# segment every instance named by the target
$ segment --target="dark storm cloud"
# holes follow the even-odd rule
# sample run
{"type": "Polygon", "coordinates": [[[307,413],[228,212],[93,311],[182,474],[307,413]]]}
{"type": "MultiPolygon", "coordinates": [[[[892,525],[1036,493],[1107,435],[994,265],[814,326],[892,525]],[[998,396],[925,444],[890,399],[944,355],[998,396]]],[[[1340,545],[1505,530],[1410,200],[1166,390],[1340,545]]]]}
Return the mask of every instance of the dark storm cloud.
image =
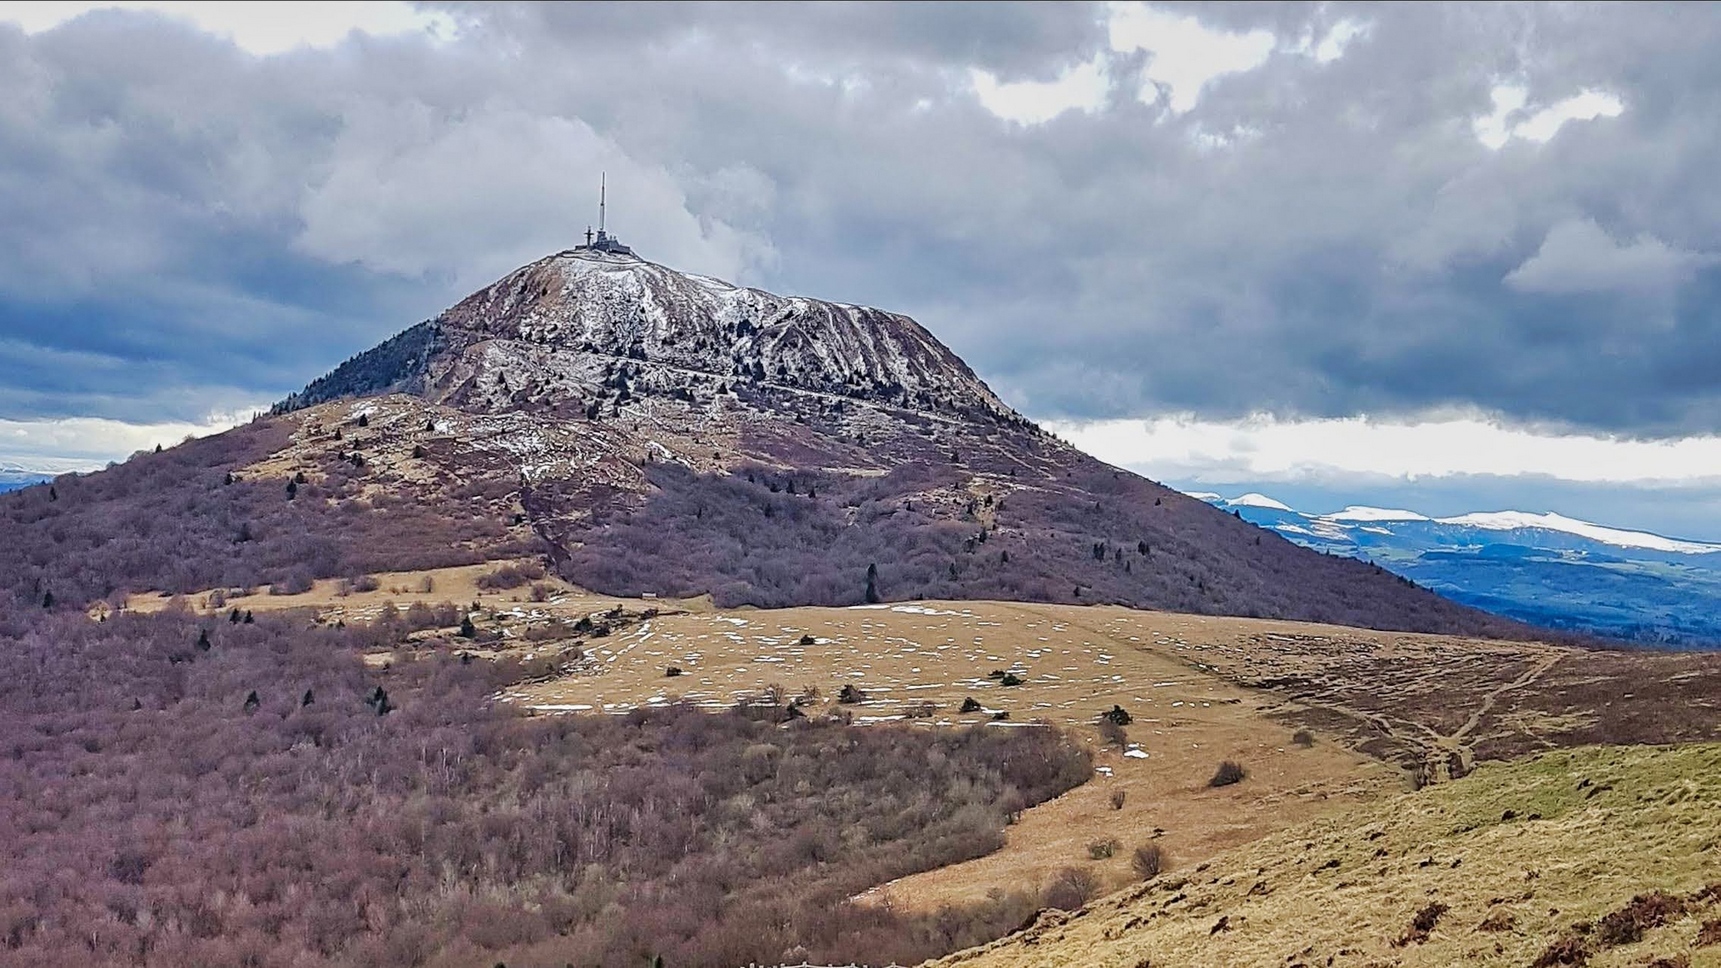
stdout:
{"type": "Polygon", "coordinates": [[[99,14],[32,37],[0,28],[0,362],[7,368],[0,417],[128,409],[132,418],[185,417],[245,394],[267,399],[522,262],[569,243],[589,220],[596,172],[610,172],[615,230],[651,259],[768,287],[884,306],[917,315],[1020,407],[1038,416],[1104,417],[1185,409],[1218,417],[1265,409],[1292,416],[1478,407],[1518,420],[1647,434],[1721,431],[1721,195],[1709,186],[1721,139],[1721,11],[1708,7],[1175,5],[1218,29],[1273,31],[1280,45],[1258,69],[1218,77],[1184,115],[1135,99],[1149,53],[1109,55],[1112,91],[1105,106],[1026,127],[995,118],[969,91],[971,68],[1011,81],[1047,80],[1108,50],[1104,7],[1067,4],[576,5],[450,6],[466,27],[457,42],[366,39],[264,59],[147,14],[99,14]],[[1590,89],[1619,99],[1619,116],[1570,121],[1545,143],[1518,136],[1491,150],[1473,129],[1500,83],[1523,87],[1528,104],[1507,126],[1590,89]],[[1300,53],[1342,20],[1365,28],[1335,61],[1300,53]]]}

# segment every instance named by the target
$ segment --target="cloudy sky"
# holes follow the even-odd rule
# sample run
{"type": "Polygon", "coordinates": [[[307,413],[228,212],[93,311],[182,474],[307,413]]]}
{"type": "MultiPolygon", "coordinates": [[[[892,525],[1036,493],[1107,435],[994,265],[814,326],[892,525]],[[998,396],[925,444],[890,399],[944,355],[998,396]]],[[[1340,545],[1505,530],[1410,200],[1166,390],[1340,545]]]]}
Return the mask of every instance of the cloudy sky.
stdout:
{"type": "Polygon", "coordinates": [[[1721,57],[1721,7],[1550,5],[853,4],[804,5],[0,3],[0,465],[83,467],[234,419],[520,264],[574,242],[591,219],[598,171],[608,171],[614,230],[652,260],[763,287],[907,311],[949,342],[1014,406],[1106,459],[1186,487],[1265,490],[1313,510],[1383,502],[1441,514],[1519,506],[1721,540],[1721,57]]]}

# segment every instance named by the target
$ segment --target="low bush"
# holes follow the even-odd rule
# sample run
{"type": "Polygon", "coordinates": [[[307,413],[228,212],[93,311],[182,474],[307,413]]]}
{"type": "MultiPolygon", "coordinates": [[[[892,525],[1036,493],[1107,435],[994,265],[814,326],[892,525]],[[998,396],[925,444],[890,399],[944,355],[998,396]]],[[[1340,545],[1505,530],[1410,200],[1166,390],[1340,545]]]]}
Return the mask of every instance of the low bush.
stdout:
{"type": "Polygon", "coordinates": [[[269,595],[274,596],[286,596],[302,594],[310,591],[314,584],[312,577],[307,571],[296,569],[287,575],[284,579],[273,584],[269,588],[269,595]]]}
{"type": "Polygon", "coordinates": [[[1168,865],[1168,858],[1163,849],[1157,844],[1148,844],[1136,847],[1131,858],[1131,869],[1141,880],[1146,881],[1158,876],[1168,865]]]}
{"type": "Polygon", "coordinates": [[[1687,906],[1681,898],[1660,891],[1634,896],[1625,906],[1604,916],[1597,922],[1595,935],[1602,946],[1615,946],[1633,943],[1641,939],[1645,932],[1684,915],[1687,906]]]}
{"type": "Polygon", "coordinates": [[[1098,880],[1089,868],[1072,866],[1061,869],[1041,892],[1041,902],[1044,907],[1072,911],[1078,910],[1098,893],[1098,880]]]}
{"type": "Polygon", "coordinates": [[[481,575],[474,581],[477,587],[488,590],[510,590],[543,579],[547,573],[541,565],[534,563],[505,564],[495,570],[481,575]]]}
{"type": "Polygon", "coordinates": [[[1102,717],[1098,722],[1098,730],[1104,742],[1109,745],[1122,749],[1126,748],[1128,743],[1127,730],[1112,719],[1102,717]]]}
{"type": "Polygon", "coordinates": [[[1304,729],[1299,729],[1292,735],[1292,742],[1297,746],[1304,748],[1309,748],[1313,746],[1315,742],[1314,734],[1310,730],[1304,729]]]}
{"type": "Polygon", "coordinates": [[[1217,788],[1236,784],[1247,778],[1247,770],[1241,765],[1233,761],[1226,760],[1221,763],[1212,777],[1208,782],[1208,787],[1217,788]]]}
{"type": "Polygon", "coordinates": [[[1395,946],[1402,947],[1426,942],[1441,918],[1449,909],[1448,905],[1440,902],[1432,902],[1417,911],[1404,934],[1395,941],[1395,946]]]}

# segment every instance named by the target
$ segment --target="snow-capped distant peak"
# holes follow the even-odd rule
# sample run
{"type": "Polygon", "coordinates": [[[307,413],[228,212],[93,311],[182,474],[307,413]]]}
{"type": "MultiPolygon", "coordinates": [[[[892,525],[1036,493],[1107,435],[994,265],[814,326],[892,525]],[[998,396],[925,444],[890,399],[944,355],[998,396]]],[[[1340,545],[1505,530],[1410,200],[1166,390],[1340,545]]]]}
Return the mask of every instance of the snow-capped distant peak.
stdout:
{"type": "Polygon", "coordinates": [[[1295,513],[1291,507],[1260,493],[1251,492],[1223,502],[1229,506],[1264,508],[1295,513]]]}
{"type": "Polygon", "coordinates": [[[1343,521],[1375,522],[1390,521],[1426,521],[1431,520],[1426,516],[1410,510],[1380,508],[1354,505],[1347,507],[1340,511],[1321,516],[1330,520],[1343,521]]]}
{"type": "Polygon", "coordinates": [[[1204,491],[1191,491],[1189,492],[1184,492],[1186,496],[1199,500],[1209,502],[1220,501],[1222,497],[1219,493],[1204,491]]]}
{"type": "Polygon", "coordinates": [[[1721,545],[1672,539],[1650,533],[1612,528],[1550,512],[1542,514],[1518,511],[1480,512],[1438,519],[1439,524],[1475,527],[1490,530],[1540,529],[1563,532],[1622,547],[1641,548],[1671,553],[1692,554],[1721,553],[1721,545]]]}

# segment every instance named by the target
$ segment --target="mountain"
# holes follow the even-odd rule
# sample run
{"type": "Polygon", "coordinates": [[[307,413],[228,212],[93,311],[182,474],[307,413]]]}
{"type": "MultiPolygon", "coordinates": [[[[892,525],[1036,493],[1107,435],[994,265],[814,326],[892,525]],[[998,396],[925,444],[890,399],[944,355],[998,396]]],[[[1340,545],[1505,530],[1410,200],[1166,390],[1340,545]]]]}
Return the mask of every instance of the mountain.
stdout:
{"type": "Polygon", "coordinates": [[[1534,624],[1656,644],[1721,647],[1721,544],[1680,539],[1580,520],[1549,512],[1495,511],[1434,518],[1413,511],[1356,506],[1325,514],[1302,512],[1259,494],[1251,493],[1227,500],[1216,494],[1202,494],[1203,499],[1311,549],[1370,561],[1466,604],[1534,624]]]}
{"type": "Polygon", "coordinates": [[[1530,637],[1534,630],[1458,605],[1365,563],[1313,553],[1195,500],[1087,456],[1012,411],[960,359],[911,318],[884,311],[739,287],[626,256],[580,248],[535,261],[333,370],[249,425],[61,485],[59,504],[23,503],[3,530],[26,548],[47,534],[86,551],[77,570],[20,564],[17,578],[72,602],[137,587],[176,591],[261,584],[542,553],[564,578],[606,594],[711,595],[719,605],[853,604],[872,599],[975,598],[1118,604],[1189,612],[1280,617],[1395,629],[1530,637]],[[123,521],[156,536],[134,540],[123,521]]]}
{"type": "Polygon", "coordinates": [[[8,464],[0,464],[0,493],[19,489],[48,481],[52,479],[50,475],[8,464]]]}

